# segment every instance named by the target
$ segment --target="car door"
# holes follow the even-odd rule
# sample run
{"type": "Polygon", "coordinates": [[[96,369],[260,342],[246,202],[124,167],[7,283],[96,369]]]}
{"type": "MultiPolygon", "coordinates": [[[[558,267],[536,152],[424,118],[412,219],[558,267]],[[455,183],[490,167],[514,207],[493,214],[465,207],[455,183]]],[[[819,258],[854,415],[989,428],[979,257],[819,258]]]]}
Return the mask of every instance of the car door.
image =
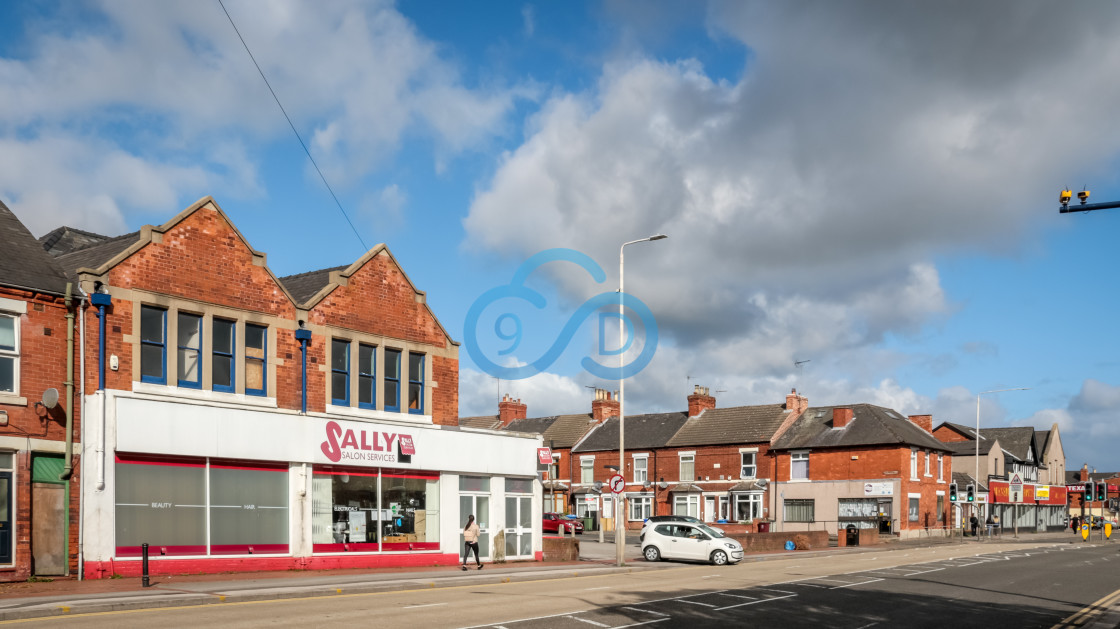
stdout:
{"type": "Polygon", "coordinates": [[[692,560],[708,560],[708,555],[709,543],[711,538],[697,527],[683,524],[679,526],[684,536],[679,539],[678,549],[681,554],[681,558],[692,560]]]}
{"type": "Polygon", "coordinates": [[[666,559],[677,559],[682,558],[681,542],[682,538],[676,524],[658,524],[653,529],[657,539],[657,545],[661,552],[662,557],[666,559]]]}

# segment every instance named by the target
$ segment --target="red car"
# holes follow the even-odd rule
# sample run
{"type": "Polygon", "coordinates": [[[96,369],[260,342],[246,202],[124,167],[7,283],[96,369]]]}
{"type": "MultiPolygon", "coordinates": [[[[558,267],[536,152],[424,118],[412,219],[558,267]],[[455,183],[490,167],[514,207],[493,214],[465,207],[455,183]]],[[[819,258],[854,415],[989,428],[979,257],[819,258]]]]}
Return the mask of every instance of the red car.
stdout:
{"type": "Polygon", "coordinates": [[[558,534],[562,531],[560,527],[564,527],[564,534],[574,533],[582,535],[584,528],[582,521],[575,519],[570,519],[563,514],[553,513],[544,513],[542,523],[542,531],[545,535],[549,533],[558,534]]]}

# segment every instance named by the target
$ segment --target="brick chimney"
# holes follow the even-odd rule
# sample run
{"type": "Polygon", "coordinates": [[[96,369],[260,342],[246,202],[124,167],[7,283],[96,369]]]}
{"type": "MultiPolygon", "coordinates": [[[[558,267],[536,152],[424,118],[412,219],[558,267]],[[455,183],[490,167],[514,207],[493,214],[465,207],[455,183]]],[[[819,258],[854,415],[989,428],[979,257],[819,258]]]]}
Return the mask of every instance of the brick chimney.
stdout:
{"type": "Polygon", "coordinates": [[[797,393],[795,387],[786,397],[786,409],[794,415],[797,415],[805,411],[808,407],[808,401],[806,397],[800,396],[797,393]]]}
{"type": "Polygon", "coordinates": [[[920,428],[929,433],[932,434],[932,415],[909,415],[909,420],[920,428]]]}
{"type": "Polygon", "coordinates": [[[854,416],[854,412],[852,408],[833,408],[833,428],[842,428],[848,425],[852,420],[854,416]]]}
{"type": "Polygon", "coordinates": [[[512,399],[509,394],[505,394],[504,398],[499,404],[499,419],[503,426],[507,426],[513,421],[527,418],[527,406],[518,399],[512,399]]]}
{"type": "Polygon", "coordinates": [[[1087,464],[1083,464],[1083,466],[1080,472],[1080,481],[1083,482],[1087,481],[1089,476],[1089,472],[1087,464]]]}
{"type": "Polygon", "coordinates": [[[603,389],[595,389],[595,398],[592,403],[592,417],[595,422],[600,423],[613,416],[618,416],[620,412],[620,403],[615,392],[613,398],[611,392],[603,389]]]}
{"type": "Polygon", "coordinates": [[[716,408],[716,399],[709,394],[709,388],[695,385],[693,394],[689,395],[687,399],[688,403],[688,416],[693,417],[700,414],[705,410],[716,408]]]}

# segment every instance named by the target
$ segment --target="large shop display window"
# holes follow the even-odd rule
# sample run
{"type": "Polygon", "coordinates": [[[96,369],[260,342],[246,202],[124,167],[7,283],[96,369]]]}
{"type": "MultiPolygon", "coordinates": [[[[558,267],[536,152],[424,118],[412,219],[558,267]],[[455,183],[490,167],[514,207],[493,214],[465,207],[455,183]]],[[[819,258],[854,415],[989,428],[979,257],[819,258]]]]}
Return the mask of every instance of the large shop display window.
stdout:
{"type": "Polygon", "coordinates": [[[315,468],[313,479],[313,552],[342,552],[414,550],[439,550],[439,473],[386,470],[382,471],[325,466],[315,468]]]}
{"type": "Polygon", "coordinates": [[[286,464],[247,464],[201,459],[169,459],[118,455],[116,462],[116,538],[117,557],[140,556],[142,544],[147,543],[151,555],[194,555],[273,554],[289,552],[288,535],[288,468],[286,464]]]}

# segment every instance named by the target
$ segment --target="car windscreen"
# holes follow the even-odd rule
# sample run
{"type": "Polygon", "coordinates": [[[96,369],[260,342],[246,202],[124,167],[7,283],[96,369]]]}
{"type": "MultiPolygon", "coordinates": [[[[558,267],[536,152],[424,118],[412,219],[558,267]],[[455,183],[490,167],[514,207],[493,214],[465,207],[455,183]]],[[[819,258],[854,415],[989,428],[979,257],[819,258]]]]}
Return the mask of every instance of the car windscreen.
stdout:
{"type": "Polygon", "coordinates": [[[700,523],[697,527],[698,528],[714,538],[722,538],[726,535],[720,531],[708,526],[700,523]]]}

